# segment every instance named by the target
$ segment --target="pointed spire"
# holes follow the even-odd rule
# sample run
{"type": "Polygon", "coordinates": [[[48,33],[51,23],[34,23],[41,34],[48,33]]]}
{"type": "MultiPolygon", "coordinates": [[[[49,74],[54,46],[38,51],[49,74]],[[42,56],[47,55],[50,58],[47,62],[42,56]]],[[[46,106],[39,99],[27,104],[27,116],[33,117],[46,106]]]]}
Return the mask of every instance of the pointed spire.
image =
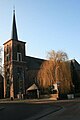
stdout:
{"type": "Polygon", "coordinates": [[[17,29],[16,24],[15,13],[15,9],[14,7],[13,14],[13,19],[12,30],[12,34],[11,39],[16,40],[18,40],[17,29]]]}

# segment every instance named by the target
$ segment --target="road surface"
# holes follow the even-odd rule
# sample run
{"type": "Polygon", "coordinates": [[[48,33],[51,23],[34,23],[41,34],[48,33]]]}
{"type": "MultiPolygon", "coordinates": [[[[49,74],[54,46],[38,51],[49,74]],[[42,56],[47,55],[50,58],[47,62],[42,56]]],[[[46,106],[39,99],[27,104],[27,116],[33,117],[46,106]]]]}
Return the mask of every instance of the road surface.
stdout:
{"type": "Polygon", "coordinates": [[[72,102],[68,101],[70,102],[60,102],[56,104],[59,105],[60,105],[64,108],[62,109],[61,110],[54,113],[52,113],[46,116],[41,118],[42,119],[37,119],[40,120],[80,120],[80,101],[76,101],[72,102]]]}
{"type": "MultiPolygon", "coordinates": [[[[27,119],[27,120],[31,117],[36,115],[41,112],[44,111],[44,110],[49,108],[52,107],[52,103],[2,103],[1,105],[0,103],[0,107],[4,109],[0,110],[0,120],[23,120],[27,119]]],[[[54,105],[53,106],[54,108],[54,105]]]]}
{"type": "Polygon", "coordinates": [[[35,103],[37,102],[33,103],[4,103],[0,104],[0,107],[4,107],[2,108],[4,109],[0,110],[0,120],[80,120],[80,99],[79,101],[73,100],[75,101],[68,100],[70,101],[65,101],[66,100],[62,101],[58,101],[50,103],[46,102],[45,104],[45,100],[43,103],[35,103]],[[58,106],[62,106],[60,107],[63,108],[57,111],[55,111],[58,106]],[[48,112],[45,112],[46,111],[48,112]]]}

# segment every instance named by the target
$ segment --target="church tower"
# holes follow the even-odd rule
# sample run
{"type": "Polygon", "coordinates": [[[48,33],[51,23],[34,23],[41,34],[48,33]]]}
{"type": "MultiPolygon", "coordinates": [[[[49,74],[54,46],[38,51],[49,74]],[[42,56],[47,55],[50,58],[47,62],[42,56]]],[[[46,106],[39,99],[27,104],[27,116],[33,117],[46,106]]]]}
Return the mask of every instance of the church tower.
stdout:
{"type": "Polygon", "coordinates": [[[15,10],[13,10],[13,17],[12,32],[11,39],[4,43],[4,97],[7,98],[16,98],[24,95],[25,93],[25,68],[26,64],[25,59],[25,42],[18,40],[18,37],[16,23],[15,14],[15,10]]]}

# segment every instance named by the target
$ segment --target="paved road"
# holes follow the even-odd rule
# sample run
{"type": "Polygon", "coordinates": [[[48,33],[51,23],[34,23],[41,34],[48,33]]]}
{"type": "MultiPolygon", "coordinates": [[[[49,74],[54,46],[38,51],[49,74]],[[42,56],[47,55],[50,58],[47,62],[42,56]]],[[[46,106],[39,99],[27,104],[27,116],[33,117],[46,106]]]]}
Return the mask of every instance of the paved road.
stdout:
{"type": "Polygon", "coordinates": [[[45,101],[41,103],[40,102],[38,103],[39,102],[35,103],[37,102],[30,103],[32,102],[28,103],[10,103],[0,104],[0,107],[4,107],[4,109],[0,110],[0,120],[80,120],[80,100],[78,101],[74,100],[76,101],[71,101],[72,100],[68,101],[60,101],[49,103],[45,101]],[[58,111],[55,110],[59,109],[58,110],[58,111]],[[61,108],[63,109],[60,109],[61,108]]]}
{"type": "Polygon", "coordinates": [[[27,119],[27,120],[31,117],[36,115],[41,112],[45,111],[45,109],[50,109],[48,108],[55,107],[56,108],[56,106],[55,106],[51,103],[2,103],[1,105],[0,103],[0,107],[4,107],[4,109],[0,110],[0,120],[23,120],[27,119]]]}
{"type": "Polygon", "coordinates": [[[58,106],[58,104],[64,107],[62,108],[64,109],[60,109],[62,110],[55,112],[57,113],[52,113],[40,119],[37,120],[80,120],[80,101],[76,101],[70,102],[71,101],[67,102],[63,101],[65,102],[61,102],[57,103],[58,106]]]}

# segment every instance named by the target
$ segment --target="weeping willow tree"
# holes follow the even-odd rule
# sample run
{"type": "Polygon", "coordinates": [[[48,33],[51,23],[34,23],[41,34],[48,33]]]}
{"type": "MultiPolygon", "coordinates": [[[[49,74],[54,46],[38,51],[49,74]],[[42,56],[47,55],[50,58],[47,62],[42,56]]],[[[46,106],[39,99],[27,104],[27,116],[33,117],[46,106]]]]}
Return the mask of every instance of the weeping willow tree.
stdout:
{"type": "Polygon", "coordinates": [[[59,67],[57,70],[57,76],[56,74],[57,80],[60,84],[59,83],[60,93],[63,94],[65,93],[65,94],[70,92],[71,91],[72,79],[71,74],[70,63],[68,61],[62,62],[64,61],[60,62],[59,67]]]}
{"type": "Polygon", "coordinates": [[[50,84],[51,85],[54,80],[54,83],[56,79],[55,78],[55,73],[54,68],[55,66],[54,61],[50,61],[52,60],[48,61],[44,61],[42,64],[40,69],[38,73],[38,79],[40,82],[40,86],[45,87],[43,88],[47,88],[50,84]]]}
{"type": "Polygon", "coordinates": [[[48,60],[44,61],[41,66],[40,70],[39,70],[37,78],[39,81],[41,87],[46,88],[51,85],[55,83],[60,83],[60,85],[59,85],[61,93],[66,93],[70,91],[71,78],[70,65],[67,61],[68,59],[68,57],[66,53],[62,51],[59,51],[55,52],[54,50],[50,50],[52,51],[48,52],[47,56],[48,60]]]}

